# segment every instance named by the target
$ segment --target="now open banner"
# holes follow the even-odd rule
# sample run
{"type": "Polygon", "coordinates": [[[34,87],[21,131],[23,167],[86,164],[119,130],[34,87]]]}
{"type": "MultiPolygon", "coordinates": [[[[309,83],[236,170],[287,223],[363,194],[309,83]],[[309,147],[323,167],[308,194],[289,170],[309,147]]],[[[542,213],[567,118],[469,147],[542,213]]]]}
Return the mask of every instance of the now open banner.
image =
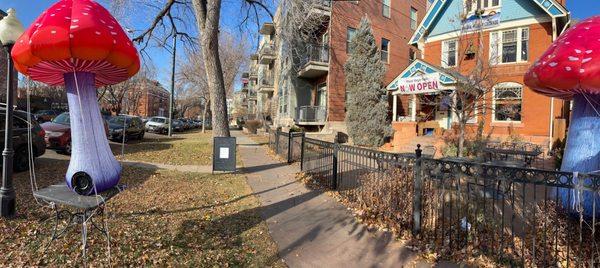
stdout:
{"type": "Polygon", "coordinates": [[[426,74],[418,75],[411,77],[401,79],[397,81],[397,94],[413,94],[432,93],[447,89],[440,83],[440,73],[432,73],[430,74],[426,74]]]}

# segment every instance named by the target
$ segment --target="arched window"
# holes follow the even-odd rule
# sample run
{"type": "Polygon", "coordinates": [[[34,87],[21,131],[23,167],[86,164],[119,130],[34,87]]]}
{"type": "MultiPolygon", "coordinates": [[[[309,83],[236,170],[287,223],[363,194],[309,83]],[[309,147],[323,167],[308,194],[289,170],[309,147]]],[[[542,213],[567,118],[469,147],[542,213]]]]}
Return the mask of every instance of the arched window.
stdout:
{"type": "Polygon", "coordinates": [[[510,82],[496,84],[493,89],[493,121],[502,122],[520,122],[522,114],[522,96],[523,88],[521,84],[510,82]]]}

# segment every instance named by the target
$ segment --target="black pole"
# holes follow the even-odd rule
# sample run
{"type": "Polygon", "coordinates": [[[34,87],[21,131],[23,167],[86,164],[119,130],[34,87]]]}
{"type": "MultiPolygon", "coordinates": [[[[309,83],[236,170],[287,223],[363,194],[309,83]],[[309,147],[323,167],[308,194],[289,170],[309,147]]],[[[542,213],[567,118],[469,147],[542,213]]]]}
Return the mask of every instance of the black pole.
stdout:
{"type": "Polygon", "coordinates": [[[422,151],[421,146],[419,143],[415,152],[416,158],[414,166],[414,178],[413,201],[413,230],[412,228],[413,235],[418,235],[421,231],[422,223],[422,183],[423,185],[422,176],[422,151]]]}
{"type": "Polygon", "coordinates": [[[176,58],[177,36],[176,32],[173,38],[173,43],[172,64],[171,85],[170,92],[169,113],[169,120],[168,137],[172,137],[173,112],[174,104],[174,90],[175,84],[176,58]]]}
{"type": "Polygon", "coordinates": [[[8,66],[7,71],[7,84],[5,124],[5,147],[2,154],[3,158],[2,185],[0,189],[0,215],[5,218],[11,217],[15,215],[16,206],[15,199],[15,193],[12,180],[13,170],[13,157],[14,153],[12,136],[13,114],[13,99],[14,83],[16,80],[16,73],[14,69],[14,64],[11,57],[11,52],[13,45],[6,45],[5,48],[6,49],[8,66]]]}

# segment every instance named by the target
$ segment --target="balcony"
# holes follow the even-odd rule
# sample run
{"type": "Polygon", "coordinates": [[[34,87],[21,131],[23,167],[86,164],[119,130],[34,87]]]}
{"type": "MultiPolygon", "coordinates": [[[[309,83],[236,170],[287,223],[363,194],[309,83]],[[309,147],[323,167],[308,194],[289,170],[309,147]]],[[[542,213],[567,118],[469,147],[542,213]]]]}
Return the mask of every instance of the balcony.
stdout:
{"type": "Polygon", "coordinates": [[[276,59],[276,51],[275,46],[273,42],[266,42],[261,46],[259,56],[259,62],[262,64],[269,64],[272,62],[276,59]]]}
{"type": "Polygon", "coordinates": [[[302,67],[297,75],[301,78],[310,79],[321,77],[328,74],[329,68],[329,47],[326,45],[309,45],[307,48],[307,53],[306,57],[302,63],[302,67]]]}
{"type": "Polygon", "coordinates": [[[298,125],[324,125],[326,121],[327,107],[323,106],[302,106],[296,108],[295,123],[298,125]]]}
{"type": "Polygon", "coordinates": [[[270,35],[274,33],[275,29],[275,27],[273,23],[269,22],[265,23],[264,23],[259,31],[260,34],[265,35],[270,35]]]}
{"type": "Polygon", "coordinates": [[[272,75],[263,75],[259,82],[258,87],[258,92],[261,93],[269,93],[274,91],[274,80],[272,77],[272,75]]]}
{"type": "Polygon", "coordinates": [[[310,31],[319,29],[325,25],[326,25],[329,20],[331,16],[331,12],[332,0],[311,0],[314,1],[308,10],[306,17],[300,24],[300,29],[310,30],[310,31]]]}

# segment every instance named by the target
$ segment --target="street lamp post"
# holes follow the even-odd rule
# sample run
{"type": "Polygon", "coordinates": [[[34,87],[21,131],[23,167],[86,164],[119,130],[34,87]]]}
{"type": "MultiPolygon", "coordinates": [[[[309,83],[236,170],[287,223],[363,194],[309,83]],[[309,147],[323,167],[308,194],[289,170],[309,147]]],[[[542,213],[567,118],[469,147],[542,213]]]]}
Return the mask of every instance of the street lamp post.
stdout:
{"type": "Polygon", "coordinates": [[[178,33],[174,33],[173,40],[172,61],[172,69],[171,80],[170,91],[169,112],[169,120],[168,137],[172,137],[173,120],[174,106],[174,94],[175,82],[176,60],[177,38],[178,33]]]}
{"type": "Polygon", "coordinates": [[[5,147],[2,153],[3,158],[2,185],[0,188],[0,216],[7,218],[15,215],[15,192],[12,184],[13,162],[13,156],[14,154],[12,138],[13,106],[14,86],[17,76],[11,56],[12,49],[17,39],[24,33],[24,28],[15,15],[15,9],[9,9],[6,16],[0,22],[0,42],[4,47],[6,51],[8,64],[7,75],[6,113],[5,126],[5,147]]]}

